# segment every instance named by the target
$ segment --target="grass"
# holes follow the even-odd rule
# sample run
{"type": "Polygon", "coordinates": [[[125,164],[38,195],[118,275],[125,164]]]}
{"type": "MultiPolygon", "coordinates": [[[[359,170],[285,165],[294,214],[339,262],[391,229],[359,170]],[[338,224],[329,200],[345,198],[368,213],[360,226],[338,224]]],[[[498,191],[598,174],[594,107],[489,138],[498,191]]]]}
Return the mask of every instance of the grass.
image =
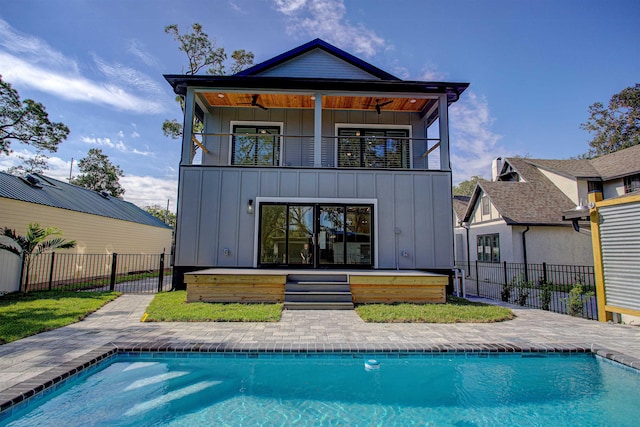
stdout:
{"type": "Polygon", "coordinates": [[[498,322],[513,319],[514,315],[509,309],[502,307],[470,301],[448,295],[446,304],[368,304],[356,306],[356,312],[365,322],[380,323],[483,323],[498,322]]]}
{"type": "Polygon", "coordinates": [[[203,322],[208,321],[231,322],[276,322],[280,320],[283,304],[249,304],[227,303],[206,303],[202,302],[186,303],[186,291],[158,292],[147,309],[145,322],[203,322]]]}
{"type": "Polygon", "coordinates": [[[115,292],[93,292],[81,293],[77,292],[47,291],[43,292],[18,293],[6,295],[0,298],[0,344],[11,342],[42,332],[54,329],[77,322],[98,309],[108,302],[113,300],[120,294],[115,292]]]}

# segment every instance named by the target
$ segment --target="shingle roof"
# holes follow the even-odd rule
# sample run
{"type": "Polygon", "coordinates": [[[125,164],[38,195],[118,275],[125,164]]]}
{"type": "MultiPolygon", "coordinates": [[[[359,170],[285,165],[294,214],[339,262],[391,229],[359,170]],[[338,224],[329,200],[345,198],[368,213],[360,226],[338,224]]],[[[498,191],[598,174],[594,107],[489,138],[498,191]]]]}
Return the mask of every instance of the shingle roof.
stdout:
{"type": "Polygon", "coordinates": [[[466,196],[454,195],[453,200],[453,208],[458,220],[462,220],[464,217],[471,198],[470,196],[466,196]]]}
{"type": "Polygon", "coordinates": [[[94,191],[41,175],[33,175],[40,181],[37,186],[30,185],[23,178],[0,172],[0,197],[59,208],[153,226],[165,228],[171,228],[142,209],[129,202],[113,197],[106,198],[94,191]]]}
{"type": "Polygon", "coordinates": [[[514,225],[571,225],[562,221],[562,212],[572,209],[575,205],[571,200],[534,166],[528,163],[528,159],[516,158],[508,158],[504,161],[509,163],[527,182],[507,181],[479,181],[465,216],[467,222],[479,197],[484,191],[507,224],[514,225]]]}
{"type": "Polygon", "coordinates": [[[596,168],[604,180],[608,180],[634,174],[640,173],[640,145],[636,145],[631,147],[609,154],[595,158],[590,160],[591,164],[596,168]]]}
{"type": "Polygon", "coordinates": [[[603,155],[597,158],[580,160],[579,159],[561,160],[537,159],[524,159],[529,163],[544,169],[550,170],[566,176],[585,179],[592,178],[601,179],[605,181],[634,174],[640,173],[640,145],[636,145],[610,154],[603,155]]]}

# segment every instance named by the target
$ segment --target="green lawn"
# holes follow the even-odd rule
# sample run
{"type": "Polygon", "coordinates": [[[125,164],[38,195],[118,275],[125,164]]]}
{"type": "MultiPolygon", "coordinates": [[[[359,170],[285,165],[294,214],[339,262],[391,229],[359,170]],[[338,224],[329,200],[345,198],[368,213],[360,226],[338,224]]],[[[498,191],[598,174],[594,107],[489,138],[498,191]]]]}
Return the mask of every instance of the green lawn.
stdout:
{"type": "Polygon", "coordinates": [[[356,307],[356,311],[365,322],[380,323],[480,323],[497,322],[511,319],[515,317],[511,310],[497,306],[469,301],[465,299],[448,296],[446,304],[364,304],[356,307]]]}
{"type": "Polygon", "coordinates": [[[25,337],[71,324],[83,319],[89,314],[95,311],[108,302],[113,300],[120,294],[115,292],[70,292],[54,291],[52,292],[33,292],[25,294],[11,294],[0,297],[0,344],[14,341],[25,337]]]}
{"type": "Polygon", "coordinates": [[[199,322],[210,321],[233,322],[276,322],[280,320],[283,304],[250,304],[224,303],[205,303],[201,302],[191,303],[186,303],[186,291],[158,292],[147,309],[145,322],[199,322]]]}

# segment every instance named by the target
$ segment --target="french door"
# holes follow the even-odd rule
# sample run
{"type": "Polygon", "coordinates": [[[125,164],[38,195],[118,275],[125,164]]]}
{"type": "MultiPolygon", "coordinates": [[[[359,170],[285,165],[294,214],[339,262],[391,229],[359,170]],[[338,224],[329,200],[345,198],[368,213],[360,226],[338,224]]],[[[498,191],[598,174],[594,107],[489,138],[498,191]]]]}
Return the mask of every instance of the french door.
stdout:
{"type": "Polygon", "coordinates": [[[259,210],[260,220],[258,263],[261,267],[274,266],[304,268],[371,268],[373,264],[372,244],[373,240],[373,205],[333,204],[298,204],[262,203],[259,210]]]}

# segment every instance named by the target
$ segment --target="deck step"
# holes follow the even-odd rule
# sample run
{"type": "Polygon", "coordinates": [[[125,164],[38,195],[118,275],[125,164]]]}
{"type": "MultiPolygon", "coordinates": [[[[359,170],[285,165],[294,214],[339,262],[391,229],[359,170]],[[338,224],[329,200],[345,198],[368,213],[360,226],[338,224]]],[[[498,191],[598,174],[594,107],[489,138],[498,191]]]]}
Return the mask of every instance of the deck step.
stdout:
{"type": "Polygon", "coordinates": [[[285,288],[286,292],[350,292],[350,284],[347,282],[287,282],[285,288]]]}
{"type": "Polygon", "coordinates": [[[347,275],[327,273],[314,274],[296,273],[287,276],[287,282],[285,286],[284,308],[294,310],[349,310],[354,308],[350,286],[347,275]]]}
{"type": "Polygon", "coordinates": [[[353,303],[341,302],[327,303],[329,302],[301,302],[285,301],[284,308],[288,310],[353,310],[354,308],[353,303]]]}
{"type": "Polygon", "coordinates": [[[324,302],[328,303],[341,302],[352,302],[352,296],[351,292],[285,292],[285,302],[324,302]]]}

